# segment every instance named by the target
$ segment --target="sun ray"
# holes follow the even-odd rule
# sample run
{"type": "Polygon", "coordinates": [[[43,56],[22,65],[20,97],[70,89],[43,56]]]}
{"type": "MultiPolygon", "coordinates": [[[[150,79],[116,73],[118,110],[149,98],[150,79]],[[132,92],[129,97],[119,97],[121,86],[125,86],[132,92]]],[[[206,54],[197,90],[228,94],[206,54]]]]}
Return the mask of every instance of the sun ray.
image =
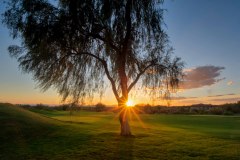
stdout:
{"type": "Polygon", "coordinates": [[[135,104],[133,100],[129,100],[128,103],[127,101],[125,107],[117,107],[112,110],[112,111],[116,113],[117,112],[113,118],[115,120],[119,118],[120,114],[123,114],[121,113],[125,112],[125,114],[129,114],[125,116],[128,116],[129,120],[130,123],[134,121],[138,122],[143,129],[148,129],[147,125],[143,121],[139,115],[140,113],[144,113],[143,112],[140,108],[136,107],[135,108],[135,104]]]}
{"type": "Polygon", "coordinates": [[[147,128],[145,124],[141,119],[139,116],[135,111],[136,108],[135,107],[132,111],[132,113],[136,118],[139,122],[141,126],[145,129],[147,129],[147,128]]]}

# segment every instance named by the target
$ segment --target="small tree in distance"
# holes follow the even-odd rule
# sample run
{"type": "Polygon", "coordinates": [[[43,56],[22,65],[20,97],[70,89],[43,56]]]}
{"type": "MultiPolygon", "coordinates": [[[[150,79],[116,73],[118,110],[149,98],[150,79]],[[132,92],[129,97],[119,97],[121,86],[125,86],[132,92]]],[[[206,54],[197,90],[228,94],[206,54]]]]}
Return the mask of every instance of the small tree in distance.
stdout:
{"type": "Polygon", "coordinates": [[[80,99],[92,97],[94,93],[103,91],[104,85],[104,76],[108,79],[115,97],[118,103],[118,106],[122,108],[119,118],[121,125],[121,135],[126,136],[131,135],[127,114],[126,104],[129,93],[137,83],[152,90],[161,88],[160,92],[166,92],[177,87],[182,71],[183,64],[179,58],[171,58],[172,49],[168,44],[168,37],[163,28],[163,9],[161,8],[163,0],[97,0],[57,0],[54,4],[46,0],[11,0],[8,4],[8,8],[4,14],[4,22],[10,30],[13,38],[19,37],[22,41],[21,46],[13,45],[9,47],[10,55],[18,58],[20,66],[26,73],[33,73],[34,78],[44,90],[52,86],[56,88],[65,101],[70,96],[75,103],[80,99]]]}

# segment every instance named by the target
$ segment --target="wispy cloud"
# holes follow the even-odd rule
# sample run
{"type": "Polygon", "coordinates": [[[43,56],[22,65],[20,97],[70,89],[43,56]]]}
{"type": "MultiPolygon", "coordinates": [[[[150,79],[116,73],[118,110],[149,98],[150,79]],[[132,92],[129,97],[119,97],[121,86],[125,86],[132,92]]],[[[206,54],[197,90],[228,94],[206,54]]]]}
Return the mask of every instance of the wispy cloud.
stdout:
{"type": "Polygon", "coordinates": [[[188,105],[204,103],[205,104],[220,104],[231,103],[235,103],[239,101],[240,101],[240,95],[238,94],[231,93],[229,94],[216,95],[210,96],[196,97],[186,96],[172,97],[171,100],[174,106],[175,105],[188,105]]]}
{"type": "Polygon", "coordinates": [[[237,95],[233,93],[229,93],[231,94],[225,94],[215,95],[207,96],[208,97],[212,97],[210,98],[217,97],[230,96],[237,95]]]}
{"type": "Polygon", "coordinates": [[[224,79],[225,78],[219,78],[221,73],[221,71],[225,69],[225,67],[221,67],[209,65],[205,66],[201,66],[191,69],[186,69],[185,71],[185,75],[184,80],[180,86],[180,89],[191,89],[198,88],[215,84],[220,81],[224,79]]]}
{"type": "Polygon", "coordinates": [[[240,101],[240,98],[238,97],[234,97],[236,98],[226,98],[216,99],[218,98],[214,99],[209,100],[211,101],[220,102],[228,103],[232,103],[233,101],[233,103],[239,101],[240,101]]]}
{"type": "MultiPolygon", "coordinates": [[[[206,96],[202,97],[193,97],[189,96],[191,97],[181,96],[177,96],[179,97],[175,96],[171,97],[171,100],[188,100],[192,99],[207,98],[215,98],[229,96],[233,96],[238,95],[234,93],[230,93],[228,94],[224,94],[214,95],[208,96],[204,97],[206,96]]],[[[225,98],[223,99],[227,99],[229,98],[225,98]]]]}
{"type": "Polygon", "coordinates": [[[178,97],[171,97],[171,100],[182,100],[195,99],[199,97],[185,97],[182,96],[178,97]]]}
{"type": "Polygon", "coordinates": [[[240,101],[240,95],[238,94],[232,93],[228,93],[230,94],[221,94],[209,96],[197,97],[186,96],[172,97],[171,100],[177,105],[188,105],[201,103],[218,104],[231,103],[235,103],[239,101],[240,101]]]}

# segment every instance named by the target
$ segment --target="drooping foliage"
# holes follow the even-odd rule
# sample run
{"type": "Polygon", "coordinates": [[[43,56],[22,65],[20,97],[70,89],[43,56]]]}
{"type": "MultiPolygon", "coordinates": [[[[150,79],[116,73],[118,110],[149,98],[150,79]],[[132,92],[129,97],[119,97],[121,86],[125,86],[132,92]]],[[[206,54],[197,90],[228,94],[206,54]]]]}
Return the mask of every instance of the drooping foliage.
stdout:
{"type": "Polygon", "coordinates": [[[163,29],[163,17],[162,0],[60,0],[56,1],[38,0],[11,0],[5,13],[3,21],[11,31],[13,38],[21,37],[22,42],[22,46],[9,46],[10,55],[17,57],[21,68],[26,72],[33,73],[35,79],[40,85],[44,89],[54,86],[65,99],[70,96],[76,101],[80,98],[90,97],[97,92],[101,92],[107,79],[109,80],[115,96],[118,101],[120,97],[125,96],[125,92],[129,93],[138,81],[144,86],[151,89],[162,88],[161,91],[167,91],[172,88],[176,87],[181,77],[183,64],[179,58],[171,58],[172,49],[169,45],[168,37],[166,33],[163,29]]]}

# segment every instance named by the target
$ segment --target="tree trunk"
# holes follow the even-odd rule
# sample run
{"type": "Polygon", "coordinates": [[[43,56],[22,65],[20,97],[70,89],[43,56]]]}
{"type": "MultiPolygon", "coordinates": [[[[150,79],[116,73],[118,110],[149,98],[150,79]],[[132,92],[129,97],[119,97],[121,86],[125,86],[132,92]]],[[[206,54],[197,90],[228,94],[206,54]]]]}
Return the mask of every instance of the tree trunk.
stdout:
{"type": "Polygon", "coordinates": [[[120,135],[123,136],[129,136],[133,135],[131,133],[131,131],[128,120],[129,120],[129,108],[126,107],[125,101],[121,101],[123,102],[119,102],[118,105],[121,109],[120,110],[119,119],[121,127],[121,131],[120,135]]]}
{"type": "Polygon", "coordinates": [[[122,96],[119,100],[118,98],[118,106],[121,107],[119,118],[119,119],[121,126],[121,136],[131,136],[131,132],[128,120],[129,120],[129,108],[126,107],[126,103],[128,99],[128,78],[126,72],[126,62],[128,53],[131,48],[130,45],[129,40],[131,40],[131,28],[132,30],[131,23],[131,14],[132,0],[128,0],[126,6],[126,11],[125,16],[127,20],[127,29],[125,37],[121,47],[121,51],[118,54],[118,73],[120,80],[120,84],[121,88],[122,96]]]}
{"type": "Polygon", "coordinates": [[[131,131],[128,120],[129,113],[128,112],[128,108],[124,107],[121,111],[119,116],[119,120],[121,125],[121,136],[129,136],[133,135],[131,133],[131,131]]]}

